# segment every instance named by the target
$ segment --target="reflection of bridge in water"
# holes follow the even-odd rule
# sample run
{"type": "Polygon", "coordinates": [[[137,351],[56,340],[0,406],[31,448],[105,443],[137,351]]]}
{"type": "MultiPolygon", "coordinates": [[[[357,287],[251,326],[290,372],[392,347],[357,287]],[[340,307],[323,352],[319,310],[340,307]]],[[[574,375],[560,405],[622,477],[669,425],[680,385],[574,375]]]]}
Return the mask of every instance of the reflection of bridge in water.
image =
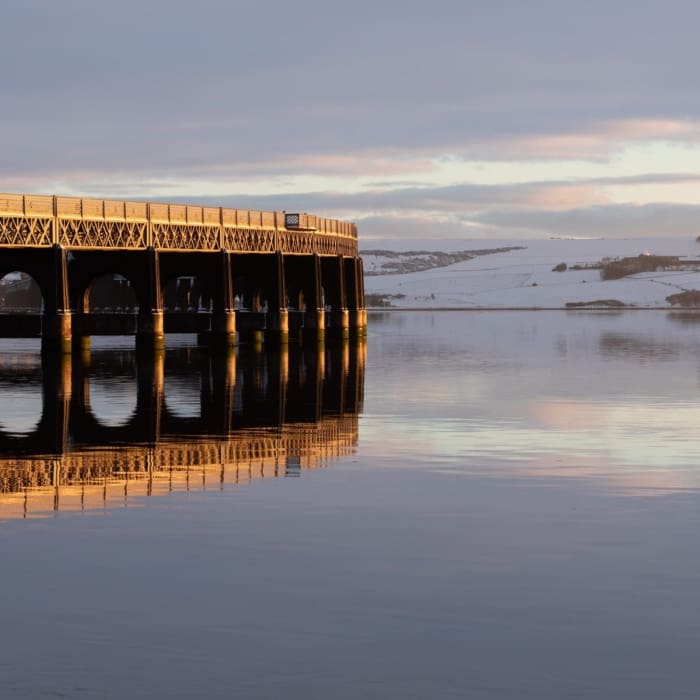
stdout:
{"type": "Polygon", "coordinates": [[[44,357],[31,366],[11,358],[0,366],[0,390],[15,390],[19,383],[42,391],[42,413],[33,431],[18,433],[2,426],[12,417],[0,414],[0,520],[62,510],[81,510],[124,505],[139,497],[185,490],[222,489],[226,483],[246,482],[257,477],[299,476],[303,470],[325,466],[329,461],[352,452],[358,440],[358,418],[363,402],[364,344],[346,344],[341,347],[313,349],[292,348],[274,353],[211,354],[187,348],[157,354],[152,362],[137,362],[134,353],[95,353],[87,359],[74,356],[44,357]],[[91,400],[91,388],[98,388],[102,377],[116,378],[134,394],[132,414],[119,424],[97,414],[91,400]],[[190,383],[198,378],[198,410],[178,411],[178,395],[168,397],[168,384],[179,379],[190,383]]]}

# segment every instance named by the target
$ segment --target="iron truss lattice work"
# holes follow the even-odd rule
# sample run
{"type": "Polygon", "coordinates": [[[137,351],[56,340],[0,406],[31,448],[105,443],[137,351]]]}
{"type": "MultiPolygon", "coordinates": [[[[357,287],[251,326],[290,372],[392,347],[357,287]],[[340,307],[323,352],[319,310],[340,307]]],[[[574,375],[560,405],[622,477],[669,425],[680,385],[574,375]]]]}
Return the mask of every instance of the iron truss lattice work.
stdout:
{"type": "Polygon", "coordinates": [[[72,249],[106,249],[135,250],[148,248],[177,251],[201,251],[226,250],[233,252],[335,255],[354,257],[358,255],[357,230],[355,224],[306,214],[243,210],[226,208],[53,196],[48,195],[0,194],[0,247],[46,247],[57,245],[72,249]]]}

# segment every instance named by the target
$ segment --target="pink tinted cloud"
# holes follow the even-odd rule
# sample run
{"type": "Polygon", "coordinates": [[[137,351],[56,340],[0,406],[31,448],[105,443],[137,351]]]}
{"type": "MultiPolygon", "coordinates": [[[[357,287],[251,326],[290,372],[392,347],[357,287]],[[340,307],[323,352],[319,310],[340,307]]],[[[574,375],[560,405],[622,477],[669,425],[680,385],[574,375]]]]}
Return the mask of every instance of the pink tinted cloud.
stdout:
{"type": "MultiPolygon", "coordinates": [[[[498,159],[516,160],[553,159],[596,160],[607,159],[624,144],[648,141],[677,141],[696,142],[700,141],[700,124],[694,121],[650,119],[608,121],[583,131],[527,135],[510,138],[496,139],[485,144],[485,155],[498,159]]],[[[470,148],[470,155],[474,157],[474,152],[470,148]]],[[[479,150],[478,143],[475,150],[479,150]]]]}
{"type": "Polygon", "coordinates": [[[546,134],[527,134],[519,136],[497,135],[476,141],[448,142],[431,146],[366,150],[349,153],[325,152],[301,154],[277,160],[273,159],[216,166],[224,173],[231,172],[270,174],[275,172],[290,173],[333,174],[347,176],[400,176],[411,173],[431,173],[437,170],[440,159],[455,158],[466,162],[484,160],[606,160],[625,144],[649,141],[672,141],[693,143],[700,142],[700,123],[694,121],[654,119],[629,119],[600,123],[584,130],[569,132],[554,132],[546,134]]]}
{"type": "Polygon", "coordinates": [[[523,201],[524,206],[530,208],[562,211],[597,205],[602,205],[610,203],[609,197],[605,195],[600,186],[591,184],[573,184],[546,185],[527,188],[523,201]]]}

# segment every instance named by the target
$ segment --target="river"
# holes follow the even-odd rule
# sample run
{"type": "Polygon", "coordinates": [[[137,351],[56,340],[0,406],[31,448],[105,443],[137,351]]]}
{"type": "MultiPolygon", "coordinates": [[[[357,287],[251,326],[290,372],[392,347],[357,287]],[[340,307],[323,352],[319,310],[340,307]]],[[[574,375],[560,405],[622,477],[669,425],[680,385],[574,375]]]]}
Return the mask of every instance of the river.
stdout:
{"type": "Polygon", "coordinates": [[[137,362],[129,342],[95,341],[89,358],[42,358],[31,341],[2,341],[0,348],[0,554],[2,565],[0,698],[374,698],[429,699],[696,698],[700,680],[696,653],[700,639],[700,471],[697,426],[700,421],[700,316],[665,312],[392,312],[371,314],[366,343],[264,352],[243,346],[230,356],[208,356],[181,338],[163,356],[137,362]]]}

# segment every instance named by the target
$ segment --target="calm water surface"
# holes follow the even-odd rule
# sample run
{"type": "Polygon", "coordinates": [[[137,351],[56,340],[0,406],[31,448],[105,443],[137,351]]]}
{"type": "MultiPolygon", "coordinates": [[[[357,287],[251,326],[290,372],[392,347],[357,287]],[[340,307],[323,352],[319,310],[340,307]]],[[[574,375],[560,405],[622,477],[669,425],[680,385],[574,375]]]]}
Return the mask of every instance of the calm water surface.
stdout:
{"type": "Polygon", "coordinates": [[[184,344],[149,366],[137,363],[128,349],[94,350],[89,362],[42,364],[31,343],[9,342],[0,347],[0,485],[1,590],[0,698],[533,698],[697,698],[700,685],[697,651],[700,643],[700,471],[697,427],[700,422],[700,318],[659,312],[616,313],[510,312],[394,312],[371,316],[367,347],[258,356],[242,347],[235,358],[209,358],[184,344]]]}

